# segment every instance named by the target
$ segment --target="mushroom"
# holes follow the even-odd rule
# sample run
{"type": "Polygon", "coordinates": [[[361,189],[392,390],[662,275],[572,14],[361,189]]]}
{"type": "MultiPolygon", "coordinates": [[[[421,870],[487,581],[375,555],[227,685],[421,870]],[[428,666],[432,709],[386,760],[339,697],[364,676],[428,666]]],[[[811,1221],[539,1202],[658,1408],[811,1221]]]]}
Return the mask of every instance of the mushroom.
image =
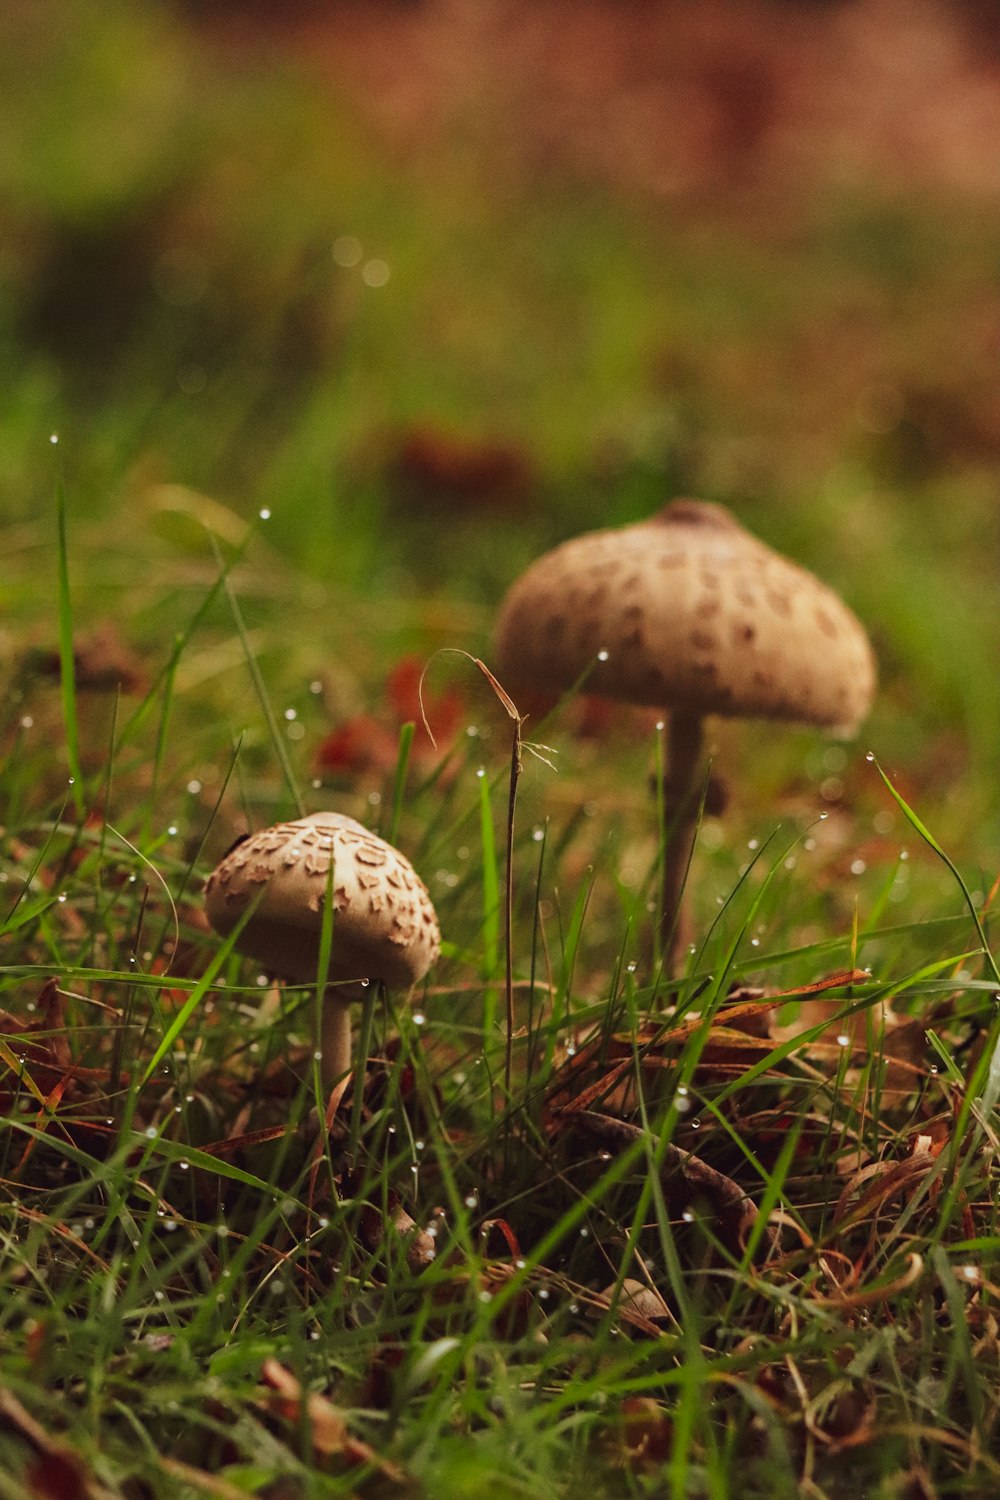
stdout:
{"type": "Polygon", "coordinates": [[[317,979],[324,908],[332,880],[333,932],[327,988],[323,1000],[319,1043],[322,1081],[329,1086],[347,1074],[351,1062],[350,1003],[359,996],[353,981],[377,979],[390,986],[409,987],[421,979],[439,954],[440,934],[436,915],[426,888],[404,856],[353,818],[324,811],[264,829],[238,842],[210,875],[205,888],[206,913],[213,928],[225,937],[250,911],[235,943],[239,950],[257,959],[271,974],[303,984],[317,979]]]}
{"type": "Polygon", "coordinates": [[[681,899],[697,823],[704,716],[758,717],[817,725],[843,735],[854,733],[870,707],[876,684],[876,661],[863,627],[837,596],[816,578],[752,536],[720,505],[679,498],[642,523],[580,535],[537,559],[511,587],[502,604],[496,635],[498,673],[511,687],[564,692],[586,677],[588,689],[630,703],[669,710],[665,789],[668,838],[662,875],[661,931],[665,950],[675,962],[682,942],[681,899]]]}

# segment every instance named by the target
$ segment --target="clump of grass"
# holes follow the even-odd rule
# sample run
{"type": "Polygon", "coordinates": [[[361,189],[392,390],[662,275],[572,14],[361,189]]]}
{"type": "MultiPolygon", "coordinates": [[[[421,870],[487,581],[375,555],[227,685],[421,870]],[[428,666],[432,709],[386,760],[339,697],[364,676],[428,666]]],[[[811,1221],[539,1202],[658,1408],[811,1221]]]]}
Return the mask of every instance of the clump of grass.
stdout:
{"type": "MultiPolygon", "coordinates": [[[[174,645],[161,654],[150,690],[131,710],[72,691],[72,571],[63,528],[58,599],[64,689],[22,683],[4,711],[0,1061],[0,1453],[10,1495],[345,1494],[546,1494],[793,1495],[986,1493],[997,1484],[996,1212],[997,974],[988,950],[989,907],[956,884],[930,922],[888,905],[898,867],[867,870],[850,916],[808,828],[764,826],[748,860],[715,850],[699,906],[701,940],[681,974],[659,973],[650,957],[656,850],[643,843],[644,809],[621,774],[576,785],[578,749],[557,720],[547,728],[564,770],[526,759],[515,819],[518,736],[461,735],[443,761],[410,765],[410,730],[378,793],[343,788],[342,801],[396,835],[431,883],[447,940],[443,958],[412,1007],[380,998],[358,1086],[327,1129],[314,1071],[309,987],[276,989],[205,930],[197,886],[242,808],[258,823],[329,792],[308,784],[307,742],[289,740],[268,698],[288,689],[258,662],[249,563],[236,552],[197,598],[173,604],[174,645]],[[213,720],[175,688],[196,655],[232,641],[251,703],[213,720]],[[191,772],[215,757],[224,768],[208,794],[191,772]],[[75,745],[71,789],[59,747],[75,745]]],[[[885,790],[886,805],[927,841],[916,813],[885,790]]]]}

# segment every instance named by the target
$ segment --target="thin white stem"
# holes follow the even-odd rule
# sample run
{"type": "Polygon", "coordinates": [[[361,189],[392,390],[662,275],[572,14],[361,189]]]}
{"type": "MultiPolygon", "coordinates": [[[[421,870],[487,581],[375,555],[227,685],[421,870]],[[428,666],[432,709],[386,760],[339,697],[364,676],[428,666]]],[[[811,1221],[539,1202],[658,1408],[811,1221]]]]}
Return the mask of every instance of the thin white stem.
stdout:
{"type": "Polygon", "coordinates": [[[318,1045],[321,1056],[320,1073],[324,1087],[328,1089],[347,1075],[351,1067],[351,1024],[350,1007],[354,997],[354,986],[328,986],[322,1001],[318,1045]]]}
{"type": "Polygon", "coordinates": [[[669,969],[677,968],[688,940],[688,922],[683,899],[684,887],[698,822],[698,773],[703,740],[701,717],[696,714],[675,711],[669,719],[667,764],[665,770],[665,846],[662,888],[661,931],[665,961],[669,969]]]}

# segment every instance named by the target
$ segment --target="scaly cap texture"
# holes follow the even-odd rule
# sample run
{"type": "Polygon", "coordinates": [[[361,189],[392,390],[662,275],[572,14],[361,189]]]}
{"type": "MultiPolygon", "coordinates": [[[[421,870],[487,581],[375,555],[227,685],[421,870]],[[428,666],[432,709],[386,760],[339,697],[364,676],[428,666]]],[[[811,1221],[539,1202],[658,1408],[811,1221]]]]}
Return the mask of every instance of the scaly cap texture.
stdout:
{"type": "Polygon", "coordinates": [[[394,987],[408,986],[421,979],[439,954],[440,936],[437,918],[426,888],[404,856],[355,820],[336,813],[318,813],[261,830],[233,847],[211,874],[205,888],[206,913],[214,929],[224,936],[233,929],[251,903],[257,903],[236,944],[272,974],[302,983],[316,979],[323,910],[332,863],[333,936],[329,980],[379,979],[394,987]]]}
{"type": "Polygon", "coordinates": [[[537,559],[510,589],[502,605],[496,633],[497,673],[507,687],[563,692],[587,673],[584,690],[643,705],[738,717],[759,717],[816,724],[846,735],[854,732],[870,708],[876,685],[875,657],[861,623],[830,588],[747,532],[724,507],[692,500],[677,500],[643,523],[578,536],[537,559]]]}

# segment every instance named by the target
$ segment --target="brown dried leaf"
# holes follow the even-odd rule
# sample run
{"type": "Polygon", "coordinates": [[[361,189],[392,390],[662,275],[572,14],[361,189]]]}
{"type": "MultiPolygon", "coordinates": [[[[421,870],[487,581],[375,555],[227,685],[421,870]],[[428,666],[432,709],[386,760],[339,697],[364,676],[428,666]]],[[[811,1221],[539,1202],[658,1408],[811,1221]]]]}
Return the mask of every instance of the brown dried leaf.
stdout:
{"type": "Polygon", "coordinates": [[[608,1310],[614,1303],[618,1291],[616,1314],[624,1322],[649,1336],[657,1337],[662,1334],[664,1325],[673,1321],[670,1310],[660,1293],[652,1286],[635,1278],[624,1278],[619,1290],[617,1283],[613,1283],[592,1298],[591,1305],[600,1310],[608,1310]]]}
{"type": "Polygon", "coordinates": [[[673,1438],[673,1424],[667,1409],[652,1398],[639,1396],[625,1398],[620,1405],[615,1423],[604,1428],[599,1439],[599,1446],[607,1461],[616,1467],[645,1471],[660,1468],[670,1457],[673,1438]]]}
{"type": "Polygon", "coordinates": [[[277,1360],[268,1357],[262,1365],[261,1378],[267,1389],[260,1402],[271,1414],[291,1424],[298,1425],[305,1419],[308,1424],[314,1453],[325,1458],[340,1458],[350,1467],[366,1464],[375,1465],[383,1477],[398,1485],[406,1482],[406,1476],[398,1466],[379,1456],[371,1446],[350,1434],[345,1414],[320,1393],[304,1391],[298,1379],[277,1360]]]}
{"type": "MultiPolygon", "coordinates": [[[[707,1197],[716,1209],[721,1225],[732,1239],[736,1248],[741,1250],[758,1213],[756,1205],[739,1184],[692,1153],[671,1143],[656,1146],[662,1156],[664,1189],[672,1198],[677,1196],[678,1180],[685,1200],[700,1193],[707,1197]]],[[[571,1123],[611,1146],[622,1148],[630,1145],[645,1133],[640,1127],[607,1115],[589,1111],[570,1116],[571,1123]]],[[[771,1230],[767,1228],[760,1243],[766,1252],[775,1242],[771,1230]]]]}
{"type": "Polygon", "coordinates": [[[85,1474],[81,1459],[67,1450],[53,1448],[39,1456],[29,1465],[26,1476],[29,1493],[33,1500],[85,1500],[86,1492],[85,1474]]]}

